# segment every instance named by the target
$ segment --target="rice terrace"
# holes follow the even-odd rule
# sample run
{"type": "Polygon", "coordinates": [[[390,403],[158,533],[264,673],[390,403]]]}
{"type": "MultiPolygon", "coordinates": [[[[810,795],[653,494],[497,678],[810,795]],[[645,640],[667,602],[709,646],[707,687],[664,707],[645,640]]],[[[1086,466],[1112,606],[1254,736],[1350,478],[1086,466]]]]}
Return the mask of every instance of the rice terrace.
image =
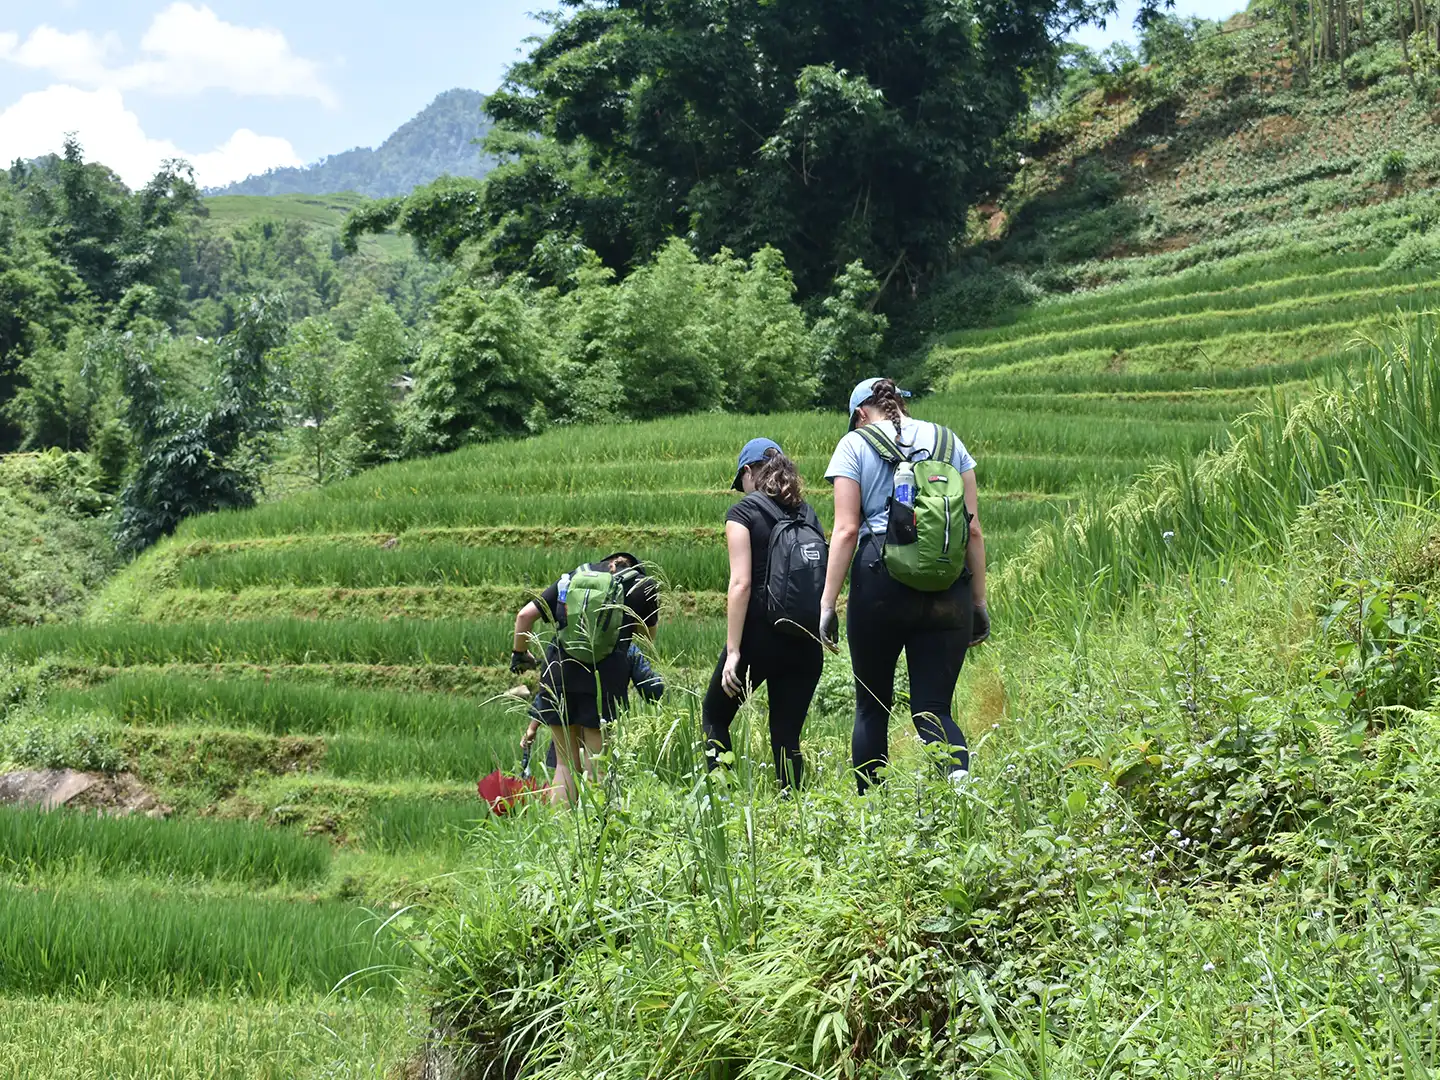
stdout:
{"type": "MultiPolygon", "coordinates": [[[[1,115],[0,366],[0,1078],[849,1078],[1434,1077],[1440,1054],[1440,11],[1288,0],[1223,11],[1154,8],[1101,52],[1071,34],[1108,13],[1084,4],[995,9],[948,0],[853,4],[585,0],[545,23],[473,118],[445,94],[369,159],[340,154],[313,168],[390,195],[315,194],[281,158],[228,178],[170,160],[135,180],[77,120],[32,153],[1,115]],[[952,704],[967,756],[911,719],[929,684],[912,643],[898,675],[881,784],[864,780],[854,621],[826,653],[800,735],[804,775],[779,776],[782,684],[773,677],[738,708],[728,752],[704,733],[750,593],[737,594],[735,506],[769,460],[741,450],[759,436],[783,446],[834,550],[860,507],[831,460],[850,423],[874,423],[850,387],[874,375],[914,391],[904,408],[955,433],[974,460],[991,636],[967,648],[952,704]],[[653,640],[632,610],[624,634],[664,682],[663,697],[631,690],[572,800],[540,719],[546,696],[572,692],[526,662],[525,612],[554,587],[559,604],[608,553],[630,553],[659,591],[653,640]],[[481,797],[494,773],[513,795],[481,797]]],[[[570,655],[578,616],[535,625],[532,657],[570,655]]],[[[144,19],[196,18],[244,35],[243,14],[178,4],[144,19]]],[[[31,41],[70,30],[0,24],[0,63],[31,41]]],[[[840,627],[853,606],[863,553],[837,603],[840,627]]]]}

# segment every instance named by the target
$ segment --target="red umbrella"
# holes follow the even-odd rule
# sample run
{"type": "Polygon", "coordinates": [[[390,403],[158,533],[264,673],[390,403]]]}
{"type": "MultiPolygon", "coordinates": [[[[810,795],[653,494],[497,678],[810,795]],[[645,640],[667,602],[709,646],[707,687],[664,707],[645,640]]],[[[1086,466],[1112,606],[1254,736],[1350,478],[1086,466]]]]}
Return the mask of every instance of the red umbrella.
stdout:
{"type": "Polygon", "coordinates": [[[506,814],[510,807],[536,790],[536,782],[530,775],[529,762],[530,750],[527,746],[523,756],[521,777],[513,777],[506,775],[499,769],[479,780],[477,787],[480,797],[486,800],[495,814],[506,814]]]}

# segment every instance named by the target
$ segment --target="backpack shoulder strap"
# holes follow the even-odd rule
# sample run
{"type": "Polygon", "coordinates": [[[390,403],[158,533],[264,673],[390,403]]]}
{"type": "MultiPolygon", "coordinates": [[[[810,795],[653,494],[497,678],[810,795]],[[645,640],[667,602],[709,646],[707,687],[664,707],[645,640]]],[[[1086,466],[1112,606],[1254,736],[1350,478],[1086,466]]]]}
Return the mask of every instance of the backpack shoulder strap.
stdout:
{"type": "Polygon", "coordinates": [[[952,430],[942,425],[934,424],[936,445],[933,460],[951,465],[958,440],[952,430]]]}
{"type": "Polygon", "coordinates": [[[872,423],[856,429],[861,436],[877,453],[887,464],[896,465],[904,458],[901,451],[894,440],[876,424],[872,423]]]}

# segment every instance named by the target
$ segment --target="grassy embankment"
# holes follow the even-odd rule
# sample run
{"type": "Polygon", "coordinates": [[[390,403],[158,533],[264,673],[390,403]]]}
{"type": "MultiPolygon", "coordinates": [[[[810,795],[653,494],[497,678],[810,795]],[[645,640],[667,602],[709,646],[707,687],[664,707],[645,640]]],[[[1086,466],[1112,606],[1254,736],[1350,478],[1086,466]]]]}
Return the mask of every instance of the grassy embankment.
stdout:
{"type": "MultiPolygon", "coordinates": [[[[1160,461],[1190,459],[1237,413],[1350,364],[1347,342],[1427,299],[1422,244],[1395,245],[1438,217],[1418,155],[1407,179],[1377,191],[1366,170],[1380,143],[1310,175],[1258,139],[1226,152],[1212,129],[1167,137],[1183,191],[1121,184],[1094,205],[1078,204],[1069,149],[1040,163],[1008,205],[1014,258],[1028,235],[1052,256],[1041,283],[1116,283],[1103,291],[1022,308],[994,327],[944,334],[929,356],[939,391],[916,411],[954,426],[980,460],[984,520],[997,567],[997,642],[966,678],[963,715],[978,747],[975,796],[958,802],[917,773],[904,723],[894,727],[899,772],[887,799],[856,804],[844,777],[849,713],[843,664],[829,672],[806,736],[817,785],[794,805],[776,803],[747,755],[729,805],[695,784],[693,694],[721,640],[720,524],[737,446],[763,431],[795,454],[828,521],[821,470],[844,422],[838,416],[706,417],[570,432],[393,467],[251,512],[195,520],[119,577],[82,624],[9,634],[0,759],[132,770],[180,811],[180,820],[53,837],[23,815],[5,825],[26,857],[5,863],[0,1061],[62,1077],[381,1074],[408,1052],[422,1023],[381,973],[328,998],[337,976],[396,956],[374,913],[417,899],[467,918],[434,922],[432,989],[461,1009],[471,1042],[493,1057],[564,1029],[532,1063],[561,1074],[610,1062],[626,1075],[750,1067],[755,1075],[875,1070],[903,1057],[912,1076],[983,1067],[998,1075],[1183,1075],[1271,1066],[1324,1076],[1390,1059],[1403,1076],[1427,1067],[1430,923],[1424,913],[1427,713],[1359,713],[1360,680],[1430,632],[1425,621],[1383,629],[1426,563],[1400,531],[1361,536],[1352,516],[1283,470],[1274,510],[1254,460],[1197,471],[1199,490],[1152,481],[1118,519],[1137,523],[1112,534],[1109,490],[1160,461]],[[665,707],[632,716],[617,754],[615,797],[575,819],[529,818],[460,838],[476,814],[473,777],[514,759],[521,718],[502,693],[509,613],[589,550],[634,547],[669,583],[658,654],[674,688],[665,707]],[[1311,612],[1347,612],[1339,571],[1363,586],[1355,651],[1311,612]],[[1134,198],[1174,202],[1151,231],[1117,227],[1116,206],[1134,198]],[[597,876],[569,873],[571,855],[598,838],[625,858],[597,876]],[[1259,482],[1246,489],[1211,482],[1243,466],[1259,482]],[[1185,212],[1221,203],[1249,208],[1233,219],[1185,212]],[[215,833],[188,834],[197,811],[221,818],[215,833]],[[1083,532],[1046,525],[1079,511],[1083,532]],[[1140,599],[1111,619],[1115,595],[1140,599]]],[[[1121,107],[1081,153],[1121,161],[1146,134],[1121,107]]],[[[1253,439],[1287,463],[1295,447],[1259,423],[1253,439]]],[[[1381,705],[1425,706],[1413,689],[1377,691],[1381,705]]],[[[211,199],[217,217],[256,209],[211,199]]],[[[340,215],[329,198],[303,212],[340,215]]]]}

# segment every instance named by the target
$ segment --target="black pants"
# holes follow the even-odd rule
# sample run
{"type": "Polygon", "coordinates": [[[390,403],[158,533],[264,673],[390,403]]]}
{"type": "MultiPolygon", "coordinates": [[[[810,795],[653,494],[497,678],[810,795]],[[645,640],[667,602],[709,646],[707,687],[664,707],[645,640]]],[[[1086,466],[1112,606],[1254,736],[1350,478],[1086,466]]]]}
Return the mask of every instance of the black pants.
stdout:
{"type": "MultiPolygon", "coordinates": [[[[820,643],[767,631],[752,633],[748,627],[742,639],[739,677],[750,691],[764,683],[769,685],[769,727],[776,774],[782,787],[800,784],[803,774],[803,759],[800,748],[800,735],[823,668],[823,652],[820,643]]],[[[722,652],[702,704],[702,724],[706,741],[708,767],[714,768],[717,752],[732,752],[731,725],[746,695],[731,698],[721,685],[726,653],[722,652]]]]}
{"type": "Polygon", "coordinates": [[[911,712],[916,731],[926,744],[946,743],[951,749],[946,769],[968,768],[968,751],[963,733],[952,717],[952,699],[972,633],[973,595],[968,574],[942,594],[921,592],[894,581],[883,566],[880,539],[868,535],[862,538],[854,561],[847,613],[847,635],[856,685],[856,714],[852,742],[852,759],[862,795],[876,779],[877,770],[888,762],[888,725],[893,701],[895,672],[901,651],[905,651],[910,680],[911,712]]]}

